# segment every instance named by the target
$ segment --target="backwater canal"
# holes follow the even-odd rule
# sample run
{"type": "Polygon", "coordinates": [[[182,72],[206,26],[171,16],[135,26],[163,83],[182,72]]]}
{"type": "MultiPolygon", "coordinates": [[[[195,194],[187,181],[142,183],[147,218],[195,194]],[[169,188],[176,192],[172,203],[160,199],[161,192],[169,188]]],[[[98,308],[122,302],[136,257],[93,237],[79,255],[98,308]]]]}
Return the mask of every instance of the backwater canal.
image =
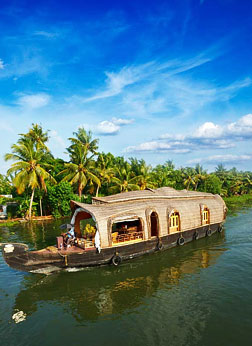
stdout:
{"type": "MultiPolygon", "coordinates": [[[[8,267],[0,254],[0,346],[57,345],[121,345],[153,345],[186,346],[196,345],[207,346],[219,345],[224,346],[251,345],[252,335],[252,209],[244,208],[232,216],[228,216],[224,232],[183,246],[139,258],[130,262],[124,262],[117,268],[108,266],[69,272],[62,272],[48,276],[18,272],[8,267]]],[[[30,247],[39,249],[55,243],[55,236],[60,233],[59,226],[62,221],[27,224],[0,228],[0,242],[14,241],[27,243],[30,247]]]]}

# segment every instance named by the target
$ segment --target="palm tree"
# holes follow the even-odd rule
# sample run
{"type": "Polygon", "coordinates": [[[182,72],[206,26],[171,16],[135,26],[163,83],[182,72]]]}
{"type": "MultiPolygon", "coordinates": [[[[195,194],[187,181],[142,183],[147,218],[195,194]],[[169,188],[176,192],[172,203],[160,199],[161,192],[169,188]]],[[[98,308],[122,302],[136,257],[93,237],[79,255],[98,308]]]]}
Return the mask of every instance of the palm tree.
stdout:
{"type": "MultiPolygon", "coordinates": [[[[114,176],[114,168],[111,167],[111,159],[109,156],[102,153],[100,154],[99,155],[96,164],[96,171],[101,183],[101,187],[105,185],[111,183],[112,179],[114,176]]],[[[98,196],[99,188],[100,186],[98,185],[97,184],[96,195],[97,196],[98,196]]]]}
{"type": "Polygon", "coordinates": [[[37,124],[32,123],[32,128],[29,129],[28,133],[24,134],[20,134],[20,137],[21,135],[23,139],[27,139],[32,141],[35,145],[36,149],[37,150],[41,149],[46,151],[49,152],[49,148],[47,147],[45,143],[49,140],[48,131],[43,132],[42,126],[37,124]]]}
{"type": "Polygon", "coordinates": [[[136,176],[132,178],[132,183],[136,183],[140,188],[140,190],[144,190],[147,188],[155,188],[155,184],[153,183],[152,178],[153,178],[151,174],[152,168],[149,164],[149,167],[143,159],[138,161],[137,159],[131,158],[130,159],[131,163],[131,167],[134,172],[136,176]]]}
{"type": "Polygon", "coordinates": [[[71,162],[63,164],[66,168],[58,174],[66,174],[62,180],[63,181],[68,181],[72,184],[78,184],[78,193],[80,198],[81,198],[83,190],[89,181],[91,184],[96,183],[98,187],[101,185],[100,180],[95,173],[95,165],[93,159],[92,161],[92,156],[90,157],[87,156],[88,152],[87,148],[80,143],[76,142],[66,149],[70,152],[71,162]]]}
{"type": "Polygon", "coordinates": [[[152,174],[152,179],[156,187],[161,187],[167,186],[174,187],[176,183],[175,175],[174,166],[171,161],[167,161],[164,165],[158,165],[153,169],[152,174]]]}
{"type": "Polygon", "coordinates": [[[185,185],[187,190],[189,190],[191,184],[195,186],[195,184],[196,184],[194,179],[195,177],[195,171],[194,169],[190,167],[185,167],[187,168],[182,169],[182,176],[184,180],[184,185],[185,185]]]}
{"type": "Polygon", "coordinates": [[[226,177],[227,173],[227,171],[224,166],[223,164],[218,164],[216,168],[215,169],[215,173],[221,180],[225,179],[223,178],[226,177]]]}
{"type": "Polygon", "coordinates": [[[139,190],[140,188],[136,183],[135,178],[132,173],[130,164],[128,162],[124,162],[124,165],[121,167],[116,167],[115,171],[116,173],[116,177],[112,177],[112,181],[115,185],[109,188],[110,193],[119,192],[125,192],[133,190],[139,190]]]}
{"type": "Polygon", "coordinates": [[[79,127],[78,132],[73,132],[73,133],[76,137],[77,138],[72,137],[68,139],[73,143],[67,149],[70,155],[74,155],[75,151],[75,145],[81,145],[85,148],[87,155],[91,154],[96,156],[97,152],[99,139],[92,139],[92,132],[90,131],[86,131],[83,127],[79,127]]]}
{"type": "Polygon", "coordinates": [[[243,179],[243,184],[245,191],[245,193],[250,193],[252,187],[252,183],[251,174],[247,173],[243,179]]]}
{"type": "Polygon", "coordinates": [[[47,179],[51,181],[52,183],[56,183],[55,179],[47,172],[49,165],[45,162],[44,158],[45,154],[42,150],[34,148],[34,143],[31,139],[27,138],[20,138],[17,144],[12,145],[12,153],[5,154],[5,161],[12,160],[17,162],[13,163],[7,173],[9,175],[13,173],[15,174],[13,181],[14,186],[16,187],[19,194],[23,193],[28,186],[32,191],[30,200],[29,211],[29,218],[31,218],[31,213],[34,194],[36,188],[46,191],[46,187],[45,180],[47,179]]]}
{"type": "Polygon", "coordinates": [[[207,173],[200,164],[197,164],[195,167],[195,173],[194,180],[195,184],[194,189],[196,191],[198,187],[199,183],[200,183],[206,179],[206,175],[207,173]]]}

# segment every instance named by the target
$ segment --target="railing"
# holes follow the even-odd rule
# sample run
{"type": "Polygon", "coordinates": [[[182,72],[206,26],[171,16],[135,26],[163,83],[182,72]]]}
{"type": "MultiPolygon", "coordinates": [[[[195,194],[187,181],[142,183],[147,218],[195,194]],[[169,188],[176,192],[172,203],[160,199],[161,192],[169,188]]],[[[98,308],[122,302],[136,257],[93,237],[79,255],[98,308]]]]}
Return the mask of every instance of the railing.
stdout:
{"type": "Polygon", "coordinates": [[[130,232],[122,234],[114,235],[114,237],[112,232],[112,243],[115,244],[129,241],[133,241],[143,239],[143,233],[142,231],[139,231],[135,232],[130,232]]]}

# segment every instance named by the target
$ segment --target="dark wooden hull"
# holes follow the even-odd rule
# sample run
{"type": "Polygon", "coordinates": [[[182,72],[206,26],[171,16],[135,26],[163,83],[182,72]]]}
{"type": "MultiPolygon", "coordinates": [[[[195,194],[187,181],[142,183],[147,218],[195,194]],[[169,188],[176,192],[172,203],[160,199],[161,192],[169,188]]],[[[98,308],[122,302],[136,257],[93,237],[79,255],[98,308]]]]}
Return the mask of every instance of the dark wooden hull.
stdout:
{"type": "Polygon", "coordinates": [[[45,249],[37,251],[27,251],[27,247],[23,244],[13,244],[14,248],[12,252],[6,252],[3,245],[2,253],[7,264],[11,267],[18,270],[39,273],[48,273],[62,269],[67,268],[96,266],[100,265],[111,264],[113,256],[119,256],[122,261],[127,260],[157,251],[162,251],[173,247],[178,246],[178,238],[183,237],[185,243],[187,243],[203,237],[210,236],[209,231],[213,234],[221,229],[221,224],[213,224],[190,230],[165,236],[159,239],[155,238],[145,241],[138,242],[126,245],[115,246],[102,249],[100,253],[99,253],[94,249],[85,250],[79,249],[64,251],[58,251],[56,248],[52,251],[45,249]]]}

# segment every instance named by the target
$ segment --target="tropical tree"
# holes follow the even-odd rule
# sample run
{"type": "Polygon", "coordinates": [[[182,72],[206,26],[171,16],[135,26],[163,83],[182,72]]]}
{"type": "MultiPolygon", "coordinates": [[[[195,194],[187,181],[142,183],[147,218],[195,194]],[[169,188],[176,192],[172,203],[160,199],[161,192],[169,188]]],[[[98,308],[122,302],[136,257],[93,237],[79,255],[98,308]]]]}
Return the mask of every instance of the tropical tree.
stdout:
{"type": "Polygon", "coordinates": [[[184,181],[184,186],[186,186],[186,189],[189,190],[191,185],[195,186],[196,183],[194,179],[195,179],[195,172],[194,168],[188,167],[181,169],[181,173],[184,181]]]}
{"type": "Polygon", "coordinates": [[[250,192],[252,188],[252,181],[251,172],[250,175],[248,171],[243,178],[243,185],[245,193],[250,193],[250,192]]]}
{"type": "Polygon", "coordinates": [[[167,186],[174,187],[176,183],[174,166],[172,162],[173,161],[166,161],[166,163],[162,165],[157,165],[152,171],[152,179],[156,187],[160,187],[167,186]]]}
{"type": "Polygon", "coordinates": [[[147,188],[155,188],[155,184],[152,179],[153,178],[151,174],[152,170],[151,166],[146,164],[146,163],[143,159],[139,160],[135,158],[130,158],[131,168],[135,175],[135,177],[133,177],[132,182],[136,184],[140,187],[140,190],[144,190],[147,188]]]}
{"type": "Polygon", "coordinates": [[[76,145],[80,145],[84,147],[86,155],[89,156],[90,154],[92,155],[96,155],[97,153],[99,140],[97,139],[93,139],[92,136],[92,132],[90,131],[86,131],[83,127],[79,127],[77,132],[73,132],[74,137],[69,138],[72,144],[67,148],[67,150],[72,158],[75,154],[75,147],[76,145]]]}
{"type": "Polygon", "coordinates": [[[8,178],[8,177],[1,174],[0,175],[0,194],[7,195],[5,194],[9,194],[11,193],[11,189],[12,189],[11,183],[8,178]]]}
{"type": "Polygon", "coordinates": [[[76,183],[78,187],[78,194],[81,199],[83,189],[85,188],[88,182],[92,185],[94,183],[100,187],[100,179],[96,176],[95,171],[95,163],[93,159],[93,155],[89,156],[90,152],[94,151],[97,147],[96,146],[97,141],[91,139],[91,132],[85,137],[86,131],[81,127],[78,132],[74,133],[78,138],[68,138],[72,143],[67,149],[70,156],[70,162],[65,164],[65,169],[58,174],[66,174],[62,180],[63,181],[69,181],[71,185],[76,183]],[[86,141],[84,144],[80,139],[83,134],[83,138],[84,138],[90,142],[88,146],[86,141]]]}
{"type": "Polygon", "coordinates": [[[48,152],[50,152],[49,148],[47,147],[45,143],[47,142],[49,138],[48,133],[50,131],[45,131],[44,133],[42,126],[37,124],[32,123],[32,127],[29,129],[28,133],[24,134],[20,134],[20,135],[23,139],[23,140],[27,139],[32,141],[34,143],[36,150],[44,150],[48,152]]]}
{"type": "Polygon", "coordinates": [[[200,164],[197,164],[195,167],[195,172],[194,179],[193,179],[195,183],[194,188],[195,192],[196,191],[199,185],[199,184],[203,183],[203,182],[206,178],[207,177],[207,173],[200,164]]]}
{"type": "Polygon", "coordinates": [[[5,161],[11,160],[15,161],[7,172],[8,176],[9,175],[14,173],[13,184],[16,187],[18,194],[22,194],[26,188],[31,188],[31,193],[28,216],[31,218],[32,205],[34,196],[35,189],[41,189],[46,191],[46,187],[45,180],[49,180],[53,183],[56,183],[55,179],[48,172],[49,167],[45,160],[45,152],[35,145],[33,140],[29,138],[25,137],[19,139],[17,144],[12,144],[12,153],[5,154],[5,161]]]}
{"type": "Polygon", "coordinates": [[[222,190],[222,183],[218,176],[217,176],[214,174],[209,174],[204,181],[204,190],[207,192],[215,194],[220,194],[225,191],[222,190]]]}
{"type": "Polygon", "coordinates": [[[121,192],[125,192],[133,190],[138,190],[141,188],[136,184],[136,180],[133,173],[131,169],[131,165],[127,162],[126,161],[122,167],[117,167],[115,168],[116,176],[112,178],[112,182],[114,185],[109,188],[110,193],[121,192]]]}
{"type": "MultiPolygon", "coordinates": [[[[115,172],[114,168],[111,167],[111,157],[103,153],[99,154],[96,164],[96,168],[95,169],[97,173],[96,175],[99,177],[101,184],[101,186],[105,187],[109,185],[111,183],[112,179],[114,176],[115,172]]],[[[98,196],[100,185],[97,185],[96,194],[96,196],[98,196]]]]}

